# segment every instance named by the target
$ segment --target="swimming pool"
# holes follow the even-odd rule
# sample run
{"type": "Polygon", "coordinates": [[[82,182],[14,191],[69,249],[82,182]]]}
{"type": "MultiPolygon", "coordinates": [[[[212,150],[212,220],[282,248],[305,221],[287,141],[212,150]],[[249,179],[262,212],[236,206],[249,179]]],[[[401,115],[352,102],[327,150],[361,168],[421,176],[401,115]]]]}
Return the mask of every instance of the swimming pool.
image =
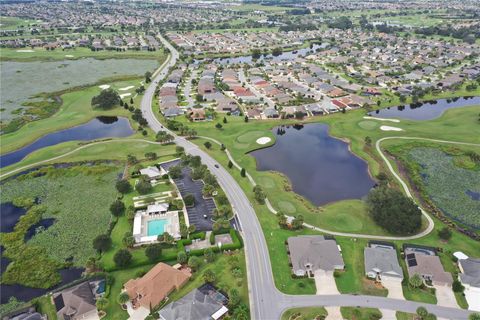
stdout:
{"type": "Polygon", "coordinates": [[[163,234],[165,231],[165,227],[169,220],[165,219],[158,219],[156,220],[152,220],[147,222],[147,236],[154,236],[163,234]]]}

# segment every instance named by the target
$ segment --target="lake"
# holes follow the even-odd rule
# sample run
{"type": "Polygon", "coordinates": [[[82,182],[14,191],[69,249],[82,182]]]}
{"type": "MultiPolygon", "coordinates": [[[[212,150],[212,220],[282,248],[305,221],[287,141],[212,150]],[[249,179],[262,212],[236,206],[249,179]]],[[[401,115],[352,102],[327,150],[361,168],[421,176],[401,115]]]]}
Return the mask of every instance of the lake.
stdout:
{"type": "Polygon", "coordinates": [[[370,116],[382,118],[398,118],[412,120],[431,120],[440,117],[445,111],[449,109],[469,106],[480,105],[480,97],[461,97],[463,98],[445,99],[440,99],[434,102],[430,102],[417,105],[410,105],[386,108],[369,113],[370,116]]]}
{"type": "Polygon", "coordinates": [[[2,168],[16,163],[20,161],[26,156],[36,150],[64,142],[80,140],[85,141],[111,137],[126,137],[132,135],[134,132],[129,123],[127,118],[119,117],[98,117],[82,125],[48,134],[40,138],[34,142],[18,150],[0,156],[0,168],[2,168]]]}
{"type": "Polygon", "coordinates": [[[272,131],[276,136],[276,142],[273,146],[257,150],[250,153],[257,160],[257,169],[261,171],[277,171],[286,175],[289,179],[295,192],[303,196],[318,206],[345,199],[359,199],[366,196],[375,183],[369,175],[367,163],[350,152],[348,144],[329,135],[328,126],[324,124],[309,124],[305,125],[275,127],[272,131]]]}
{"type": "Polygon", "coordinates": [[[153,71],[158,65],[158,61],[153,59],[109,59],[101,60],[90,58],[83,58],[85,59],[41,62],[43,61],[27,62],[22,62],[4,61],[0,62],[0,75],[2,84],[0,88],[0,106],[6,110],[0,112],[2,120],[9,120],[21,116],[21,112],[15,112],[20,108],[26,108],[21,105],[29,100],[35,95],[41,93],[51,93],[78,86],[95,83],[104,78],[115,76],[137,75],[141,76],[147,71],[153,71]]]}

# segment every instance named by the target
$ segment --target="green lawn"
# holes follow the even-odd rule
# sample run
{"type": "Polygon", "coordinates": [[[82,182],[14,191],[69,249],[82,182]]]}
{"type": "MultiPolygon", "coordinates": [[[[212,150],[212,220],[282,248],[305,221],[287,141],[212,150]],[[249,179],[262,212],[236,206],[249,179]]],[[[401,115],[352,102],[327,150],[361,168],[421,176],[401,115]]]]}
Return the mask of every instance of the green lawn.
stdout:
{"type": "Polygon", "coordinates": [[[349,320],[363,320],[380,319],[382,314],[381,314],[380,310],[372,308],[342,307],[340,308],[343,318],[349,320]]]}
{"type": "Polygon", "coordinates": [[[345,272],[340,272],[340,276],[336,278],[337,289],[342,293],[359,294],[382,296],[387,296],[388,291],[382,287],[367,279],[365,275],[364,260],[364,249],[367,245],[367,241],[363,239],[339,238],[338,236],[337,241],[342,250],[342,254],[345,264],[345,272]]]}
{"type": "Polygon", "coordinates": [[[34,20],[17,17],[1,16],[0,19],[0,30],[13,30],[27,27],[32,24],[38,23],[34,20]]]}
{"type": "Polygon", "coordinates": [[[282,315],[281,320],[308,320],[317,319],[317,317],[321,319],[327,315],[327,312],[325,308],[321,307],[309,307],[307,308],[295,308],[286,310],[282,315]]]}
{"type": "Polygon", "coordinates": [[[78,48],[63,50],[59,48],[53,51],[48,51],[43,48],[36,48],[32,49],[29,47],[24,48],[1,48],[0,53],[1,57],[0,60],[25,61],[25,62],[42,60],[41,61],[63,60],[78,59],[89,57],[99,59],[122,58],[149,59],[157,59],[161,63],[167,57],[163,50],[155,51],[128,51],[122,52],[102,50],[103,51],[93,51],[88,48],[78,47],[78,48]]]}
{"type": "Polygon", "coordinates": [[[43,296],[37,299],[36,300],[37,311],[42,314],[46,314],[48,320],[56,320],[57,318],[56,310],[54,304],[52,303],[51,296],[47,295],[48,296],[43,296]]]}

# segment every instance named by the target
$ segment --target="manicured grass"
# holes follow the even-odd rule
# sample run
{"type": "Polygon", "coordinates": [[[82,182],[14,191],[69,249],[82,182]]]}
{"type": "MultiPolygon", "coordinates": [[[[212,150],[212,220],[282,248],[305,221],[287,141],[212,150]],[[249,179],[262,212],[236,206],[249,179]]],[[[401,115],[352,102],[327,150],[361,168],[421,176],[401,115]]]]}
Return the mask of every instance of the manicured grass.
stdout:
{"type": "Polygon", "coordinates": [[[295,308],[287,310],[282,314],[281,320],[309,320],[316,319],[327,316],[327,312],[325,308],[321,307],[310,307],[308,308],[295,308]]]}
{"type": "Polygon", "coordinates": [[[345,264],[345,271],[339,273],[341,275],[335,278],[338,290],[342,293],[351,293],[383,296],[387,295],[388,291],[382,287],[367,279],[365,275],[364,260],[364,255],[363,251],[367,244],[367,240],[361,239],[341,238],[337,237],[337,242],[340,246],[342,250],[342,254],[345,264]]]}
{"type": "Polygon", "coordinates": [[[245,258],[243,250],[239,250],[230,255],[226,253],[224,254],[216,254],[216,259],[213,263],[208,263],[204,261],[200,269],[194,273],[189,283],[178,291],[170,295],[170,300],[175,301],[187,294],[192,290],[204,284],[203,274],[208,270],[211,270],[216,276],[216,280],[214,284],[216,287],[228,294],[229,289],[236,288],[239,292],[241,297],[241,301],[248,306],[249,302],[248,295],[248,288],[246,270],[245,258]],[[233,256],[239,258],[239,264],[242,277],[236,278],[232,272],[229,263],[229,259],[233,256]]]}
{"type": "Polygon", "coordinates": [[[166,55],[163,50],[155,51],[130,51],[122,52],[102,50],[103,51],[93,51],[88,48],[79,47],[77,48],[65,50],[59,49],[52,51],[48,51],[43,48],[38,48],[32,49],[29,47],[16,49],[10,48],[0,48],[1,60],[24,61],[36,61],[40,60],[42,61],[65,60],[78,59],[88,57],[99,59],[122,58],[149,59],[157,59],[160,63],[165,59],[166,55]],[[33,52],[16,52],[19,50],[33,50],[33,52]]]}
{"type": "MultiPolygon", "coordinates": [[[[46,134],[82,124],[98,116],[125,116],[130,117],[130,112],[120,107],[109,110],[104,110],[92,109],[91,102],[92,97],[99,94],[102,90],[97,86],[91,86],[84,89],[66,93],[60,96],[63,102],[59,110],[51,117],[44,119],[27,123],[18,130],[14,132],[2,135],[0,142],[1,153],[7,153],[26,145],[46,134]]],[[[102,82],[102,84],[110,84],[112,88],[117,89],[132,86],[139,87],[141,79],[135,80],[111,82],[102,82]]],[[[141,101],[141,96],[137,96],[135,100],[141,101]]],[[[127,102],[130,102],[130,97],[123,99],[127,102]]],[[[132,89],[132,98],[135,94],[134,89],[132,89]]],[[[122,91],[120,93],[130,92],[128,91],[122,91]]]]}
{"type": "Polygon", "coordinates": [[[37,299],[36,301],[37,311],[42,314],[46,314],[48,320],[55,320],[57,319],[56,310],[54,305],[51,300],[51,298],[48,294],[47,296],[43,296],[37,299]]]}
{"type": "Polygon", "coordinates": [[[363,320],[380,319],[382,315],[380,311],[380,310],[372,308],[342,307],[341,306],[340,310],[344,319],[351,320],[363,320]]]}
{"type": "Polygon", "coordinates": [[[1,16],[0,19],[0,30],[14,30],[20,28],[24,29],[23,28],[27,27],[32,24],[38,23],[34,20],[17,17],[1,16]]]}
{"type": "MultiPolygon", "coordinates": [[[[158,156],[165,156],[170,155],[172,159],[175,147],[172,145],[162,145],[139,141],[133,139],[144,139],[141,135],[131,136],[131,139],[115,139],[97,144],[90,144],[83,148],[64,157],[52,161],[49,163],[56,163],[71,162],[93,160],[116,160],[125,161],[129,154],[135,155],[138,158],[143,158],[144,154],[148,152],[156,152],[158,156]]],[[[34,164],[40,161],[63,155],[74,150],[82,146],[79,142],[72,141],[53,146],[40,149],[32,153],[21,161],[13,165],[1,169],[0,173],[7,173],[14,169],[20,168],[26,165],[34,164]]]]}
{"type": "Polygon", "coordinates": [[[408,313],[403,312],[396,312],[396,314],[397,320],[415,320],[417,315],[408,313]]]}

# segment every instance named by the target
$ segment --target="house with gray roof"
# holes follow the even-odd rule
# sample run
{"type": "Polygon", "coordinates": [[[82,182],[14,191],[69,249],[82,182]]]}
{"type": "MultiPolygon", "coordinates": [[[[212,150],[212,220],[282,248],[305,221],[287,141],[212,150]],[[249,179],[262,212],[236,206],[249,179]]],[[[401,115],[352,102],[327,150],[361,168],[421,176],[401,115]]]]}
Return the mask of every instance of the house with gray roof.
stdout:
{"type": "Polygon", "coordinates": [[[364,249],[364,260],[366,276],[369,278],[375,279],[380,281],[384,278],[395,278],[403,281],[403,272],[399,264],[397,257],[397,252],[393,246],[372,244],[364,249]]]}
{"type": "Polygon", "coordinates": [[[199,288],[193,290],[185,296],[180,299],[169,304],[159,311],[160,320],[215,320],[220,319],[228,312],[228,308],[221,303],[228,301],[226,300],[218,299],[219,296],[224,297],[221,293],[217,291],[210,285],[207,284],[199,288]]]}
{"type": "Polygon", "coordinates": [[[469,258],[465,259],[458,259],[458,265],[461,272],[459,275],[459,279],[463,286],[465,287],[464,294],[469,306],[469,310],[480,312],[480,259],[469,258]]]}
{"type": "Polygon", "coordinates": [[[78,319],[98,320],[99,318],[97,311],[95,298],[91,288],[90,283],[87,281],[74,286],[73,286],[53,295],[53,299],[57,314],[57,318],[63,320],[80,320],[78,319]]]}
{"type": "Polygon", "coordinates": [[[340,252],[340,249],[335,240],[331,239],[326,239],[322,236],[298,236],[288,238],[288,247],[293,273],[298,276],[312,275],[315,271],[320,270],[333,272],[335,270],[343,270],[345,265],[340,252]]]}
{"type": "Polygon", "coordinates": [[[467,258],[469,259],[458,260],[458,263],[461,273],[459,276],[462,283],[465,286],[475,287],[480,288],[480,259],[467,258]]]}

